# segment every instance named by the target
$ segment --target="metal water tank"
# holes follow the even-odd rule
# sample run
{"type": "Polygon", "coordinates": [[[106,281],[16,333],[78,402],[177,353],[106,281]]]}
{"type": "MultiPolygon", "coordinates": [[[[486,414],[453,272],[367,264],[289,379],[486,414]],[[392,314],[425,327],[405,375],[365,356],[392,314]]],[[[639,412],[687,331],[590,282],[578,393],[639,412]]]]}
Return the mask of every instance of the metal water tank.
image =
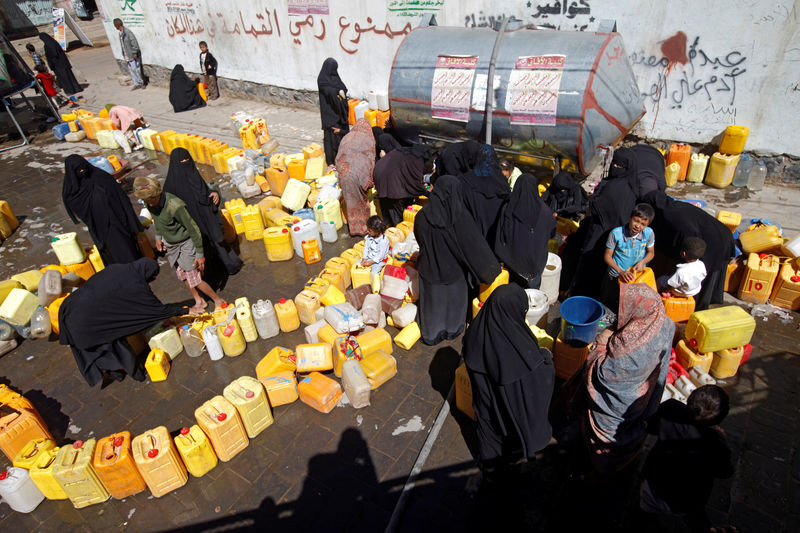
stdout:
{"type": "MultiPolygon", "coordinates": [[[[547,158],[561,158],[563,168],[588,175],[602,160],[603,147],[614,145],[626,135],[645,113],[642,97],[620,35],[615,33],[568,32],[533,29],[518,29],[504,33],[499,44],[495,69],[495,104],[492,116],[492,145],[502,154],[509,154],[524,162],[531,155],[547,158]],[[547,66],[561,72],[554,113],[550,116],[551,125],[542,124],[541,116],[532,120],[510,112],[507,103],[510,79],[519,80],[525,69],[534,70],[543,58],[560,58],[547,66]]],[[[431,105],[434,74],[439,56],[458,56],[472,58],[475,67],[470,103],[480,89],[475,80],[488,74],[490,59],[499,32],[488,28],[470,28],[429,26],[415,29],[408,34],[396,53],[391,71],[389,92],[392,120],[400,136],[408,140],[423,138],[448,140],[463,139],[485,140],[485,108],[470,105],[466,122],[433,117],[431,105]]]]}

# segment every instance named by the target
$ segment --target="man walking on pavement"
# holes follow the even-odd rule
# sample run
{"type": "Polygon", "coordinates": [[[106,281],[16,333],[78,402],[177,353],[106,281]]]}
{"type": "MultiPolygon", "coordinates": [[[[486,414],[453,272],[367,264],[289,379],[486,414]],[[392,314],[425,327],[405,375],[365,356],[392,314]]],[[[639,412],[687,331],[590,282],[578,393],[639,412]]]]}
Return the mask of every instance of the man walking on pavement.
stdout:
{"type": "Polygon", "coordinates": [[[144,83],[140,49],[136,37],[129,29],[125,28],[121,19],[115,18],[113,21],[114,26],[120,33],[120,42],[124,60],[126,61],[130,75],[134,84],[132,90],[143,89],[144,83]]]}

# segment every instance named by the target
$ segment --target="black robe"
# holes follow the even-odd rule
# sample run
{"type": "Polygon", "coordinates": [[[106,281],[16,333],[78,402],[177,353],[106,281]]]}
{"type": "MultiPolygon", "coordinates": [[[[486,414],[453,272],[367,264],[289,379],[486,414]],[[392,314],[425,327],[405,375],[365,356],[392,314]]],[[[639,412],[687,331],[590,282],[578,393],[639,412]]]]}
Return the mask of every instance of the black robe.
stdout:
{"type": "Polygon", "coordinates": [[[183,200],[192,219],[196,222],[205,241],[212,246],[217,255],[222,262],[228,274],[235,274],[241,269],[243,262],[225,241],[221,216],[219,212],[219,206],[214,204],[209,195],[212,191],[200,174],[189,152],[183,148],[176,148],[171,152],[169,167],[163,190],[172,194],[183,200]]]}
{"type": "Polygon", "coordinates": [[[184,68],[181,64],[177,64],[173,69],[170,77],[169,100],[175,113],[182,112],[203,107],[207,104],[200,94],[198,87],[199,79],[192,79],[185,73],[184,68]]]}
{"type": "Polygon", "coordinates": [[[635,156],[637,168],[637,177],[634,192],[637,196],[637,200],[641,201],[647,193],[654,191],[659,191],[663,192],[666,190],[665,167],[665,161],[663,155],[654,147],[644,144],[638,144],[629,149],[635,156]]]}
{"type": "Polygon", "coordinates": [[[561,171],[553,180],[542,196],[542,200],[560,217],[577,220],[585,213],[588,202],[588,196],[581,186],[575,181],[571,174],[565,171],[561,171]]]}
{"type": "Polygon", "coordinates": [[[44,33],[38,34],[44,44],[43,48],[48,65],[51,71],[53,71],[58,83],[67,95],[71,95],[82,91],[82,88],[73,74],[71,64],[66,54],[57,41],[51,35],[44,33]]]}
{"type": "Polygon", "coordinates": [[[538,192],[538,184],[536,178],[530,174],[522,174],[517,180],[508,202],[504,206],[500,216],[494,246],[495,253],[507,268],[523,280],[526,288],[539,288],[542,274],[548,259],[548,241],[555,233],[556,222],[552,211],[542,200],[538,192]]]}
{"type": "Polygon", "coordinates": [[[490,248],[478,230],[474,221],[464,207],[462,187],[458,179],[452,176],[441,176],[431,194],[428,204],[422,208],[415,218],[414,233],[420,247],[418,266],[420,280],[419,319],[423,342],[430,345],[456,337],[463,331],[468,311],[468,293],[467,274],[483,283],[491,283],[500,273],[501,269],[490,248]]]}
{"type": "Polygon", "coordinates": [[[659,191],[653,191],[644,196],[644,201],[653,206],[656,212],[655,218],[650,225],[656,234],[656,251],[667,256],[670,260],[664,271],[656,271],[656,275],[671,275],[674,271],[674,265],[680,262],[680,250],[684,239],[691,236],[702,238],[706,243],[706,251],[701,259],[706,267],[707,275],[702,284],[700,293],[695,296],[696,310],[702,310],[708,308],[710,304],[723,304],[724,285],[727,265],[735,251],[735,243],[730,230],[714,217],[694,205],[676,200],[659,191]]]}
{"type": "Polygon", "coordinates": [[[374,184],[377,192],[384,220],[391,226],[397,225],[403,218],[403,210],[413,203],[415,197],[427,194],[424,181],[424,160],[399,149],[394,149],[381,158],[376,164],[373,173],[374,184]]]}
{"type": "Polygon", "coordinates": [[[470,140],[451,144],[442,149],[436,161],[437,176],[450,175],[458,176],[471,170],[475,165],[478,154],[481,144],[474,140],[470,140]]]}
{"type": "Polygon", "coordinates": [[[481,233],[488,242],[494,242],[501,209],[503,205],[507,200],[511,191],[507,180],[500,170],[498,159],[494,150],[490,145],[483,144],[478,147],[473,167],[468,171],[458,176],[463,185],[463,192],[466,206],[476,222],[481,233]]]}
{"type": "Polygon", "coordinates": [[[141,257],[136,234],[143,229],[128,197],[113,177],[104,171],[93,166],[81,156],[73,154],[65,159],[65,173],[62,188],[62,198],[68,214],[75,224],[79,219],[87,225],[90,234],[98,249],[105,264],[130,263],[141,257]]]}
{"type": "Polygon", "coordinates": [[[477,416],[477,431],[479,456],[484,467],[500,466],[499,462],[511,459],[510,455],[521,448],[522,456],[531,458],[548,444],[551,434],[548,412],[555,378],[552,356],[547,350],[539,348],[537,341],[525,321],[528,304],[527,296],[521,287],[510,284],[498,287],[491,295],[476,318],[467,330],[463,340],[463,356],[472,383],[473,407],[477,416]]]}
{"type": "Polygon", "coordinates": [[[59,343],[70,346],[79,369],[89,385],[93,386],[101,380],[105,371],[120,378],[120,370],[140,381],[145,378],[142,363],[131,350],[124,338],[148,328],[162,320],[185,313],[185,307],[162,304],[150,289],[149,283],[157,274],[160,268],[155,260],[143,258],[127,265],[110,265],[90,278],[85,284],[65,299],[59,311],[59,343]]]}
{"type": "Polygon", "coordinates": [[[349,132],[349,124],[348,119],[349,111],[347,99],[340,98],[339,91],[347,92],[347,88],[338,74],[338,64],[334,58],[327,58],[323,63],[317,79],[321,121],[324,137],[324,149],[327,163],[331,163],[335,161],[341,139],[349,132]],[[340,133],[334,133],[332,128],[338,128],[340,133]]]}

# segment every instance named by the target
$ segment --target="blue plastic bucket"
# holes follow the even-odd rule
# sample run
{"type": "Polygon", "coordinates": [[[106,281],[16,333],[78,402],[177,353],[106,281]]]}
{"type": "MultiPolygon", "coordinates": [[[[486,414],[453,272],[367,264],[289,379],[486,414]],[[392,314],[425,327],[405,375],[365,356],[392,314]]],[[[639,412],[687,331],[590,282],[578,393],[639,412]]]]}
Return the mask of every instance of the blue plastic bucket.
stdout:
{"type": "Polygon", "coordinates": [[[581,296],[567,298],[560,306],[560,313],[562,318],[561,327],[561,336],[564,341],[579,341],[588,344],[594,342],[598,324],[605,312],[603,305],[592,298],[581,296]]]}

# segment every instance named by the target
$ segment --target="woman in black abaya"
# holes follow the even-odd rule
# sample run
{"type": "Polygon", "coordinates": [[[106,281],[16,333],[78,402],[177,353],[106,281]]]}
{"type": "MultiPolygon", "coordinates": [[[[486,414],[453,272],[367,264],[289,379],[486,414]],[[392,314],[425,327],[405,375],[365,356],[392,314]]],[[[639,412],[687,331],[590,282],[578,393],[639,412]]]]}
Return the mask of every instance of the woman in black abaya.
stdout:
{"type": "Polygon", "coordinates": [[[219,212],[220,196],[218,190],[210,188],[200,174],[189,152],[183,148],[176,148],[171,152],[169,167],[163,190],[174,195],[183,200],[192,218],[197,224],[204,239],[215,250],[217,255],[224,265],[228,274],[235,274],[241,269],[243,262],[224,239],[222,220],[219,212]]]}
{"type": "Polygon", "coordinates": [[[187,308],[179,306],[162,304],[150,289],[149,284],[159,272],[159,265],[154,259],[142,258],[132,263],[123,265],[110,265],[90,278],[85,284],[65,299],[59,311],[60,343],[70,346],[79,369],[90,387],[101,381],[122,380],[126,374],[138,381],[143,381],[145,376],[143,363],[131,349],[126,337],[148,328],[162,320],[185,313],[187,308]]]}
{"type": "Polygon", "coordinates": [[[561,289],[566,290],[572,295],[596,296],[599,292],[601,277],[605,271],[603,256],[605,245],[609,232],[616,227],[624,225],[628,222],[637,199],[632,184],[636,184],[637,174],[636,156],[629,149],[623,148],[615,151],[608,174],[597,186],[589,202],[588,217],[582,221],[578,230],[568,238],[563,258],[563,268],[561,278],[561,289]]]}
{"type": "Polygon", "coordinates": [[[472,215],[478,226],[480,232],[488,242],[494,242],[501,209],[503,205],[508,199],[511,192],[508,181],[502,173],[499,166],[499,161],[493,147],[482,143],[478,148],[475,158],[475,162],[472,168],[459,176],[463,186],[465,203],[468,210],[472,215]]]}
{"type": "Polygon", "coordinates": [[[117,263],[131,263],[142,256],[137,243],[137,233],[143,230],[128,197],[111,175],[92,165],[81,156],[73,154],[65,159],[65,172],[62,190],[62,198],[68,214],[76,225],[79,219],[87,225],[90,235],[97,246],[105,265],[117,263]]]}
{"type": "Polygon", "coordinates": [[[392,227],[403,221],[403,211],[412,204],[417,196],[426,195],[428,191],[424,178],[426,170],[430,170],[431,157],[430,150],[425,146],[405,147],[390,148],[391,144],[387,141],[387,137],[397,142],[391,135],[383,134],[379,140],[380,146],[389,148],[386,154],[382,156],[375,165],[373,172],[373,180],[378,196],[384,220],[392,227]]]}
{"type": "Polygon", "coordinates": [[[434,345],[444,340],[456,338],[463,331],[468,311],[468,292],[467,273],[482,283],[491,283],[500,273],[501,269],[489,246],[478,230],[474,221],[464,207],[462,187],[458,179],[452,176],[443,176],[438,179],[428,202],[415,217],[414,233],[420,247],[418,267],[420,281],[419,320],[422,340],[425,344],[434,345]]]}
{"type": "Polygon", "coordinates": [[[535,177],[527,173],[519,176],[507,204],[503,207],[498,226],[496,238],[494,242],[494,251],[497,256],[520,282],[523,287],[538,289],[541,282],[541,276],[547,262],[548,254],[548,240],[554,235],[556,224],[553,212],[542,200],[538,193],[538,184],[535,177]]]}
{"type": "Polygon", "coordinates": [[[175,113],[196,109],[205,106],[206,102],[201,96],[198,88],[199,78],[191,79],[185,72],[184,68],[181,64],[177,64],[173,69],[170,77],[169,100],[175,113]]]}
{"type": "Polygon", "coordinates": [[[38,34],[44,44],[43,48],[48,65],[50,69],[54,74],[59,84],[66,94],[70,95],[81,92],[82,88],[73,74],[71,64],[66,54],[57,41],[51,35],[44,33],[38,34]]]}
{"type": "Polygon", "coordinates": [[[481,144],[474,140],[469,140],[448,145],[442,149],[437,158],[436,163],[437,174],[441,176],[448,175],[459,176],[471,170],[475,165],[481,144]]]}
{"type": "Polygon", "coordinates": [[[327,58],[323,63],[317,79],[321,120],[324,137],[324,148],[326,160],[329,164],[335,161],[341,139],[349,130],[348,115],[347,88],[338,74],[338,64],[334,58],[327,58]]]}
{"type": "Polygon", "coordinates": [[[654,191],[659,191],[663,192],[666,190],[665,167],[665,161],[663,156],[660,151],[653,147],[645,144],[638,144],[630,148],[636,159],[637,169],[637,177],[634,189],[638,201],[642,200],[647,193],[654,191]]]}
{"type": "Polygon", "coordinates": [[[656,216],[650,225],[658,237],[657,252],[666,256],[670,261],[665,270],[655,273],[659,275],[674,273],[674,267],[680,260],[681,245],[686,237],[700,237],[706,242],[706,250],[702,259],[707,271],[707,275],[702,284],[700,293],[694,297],[697,311],[708,308],[710,304],[723,304],[724,285],[727,265],[735,251],[735,242],[729,229],[711,215],[691,204],[673,199],[661,191],[653,191],[644,196],[643,201],[655,207],[656,216]]]}
{"type": "Polygon", "coordinates": [[[575,181],[571,174],[565,171],[561,171],[554,179],[542,196],[542,200],[560,217],[577,220],[584,214],[588,203],[588,196],[581,186],[575,181]]]}
{"type": "Polygon", "coordinates": [[[551,427],[548,421],[548,412],[554,385],[554,370],[552,356],[546,349],[541,349],[525,321],[525,316],[528,309],[528,299],[523,289],[515,284],[499,286],[490,296],[476,318],[466,331],[463,342],[463,356],[472,383],[473,407],[477,417],[478,451],[482,469],[487,473],[510,463],[519,456],[531,458],[548,444],[551,436],[551,427]]]}

